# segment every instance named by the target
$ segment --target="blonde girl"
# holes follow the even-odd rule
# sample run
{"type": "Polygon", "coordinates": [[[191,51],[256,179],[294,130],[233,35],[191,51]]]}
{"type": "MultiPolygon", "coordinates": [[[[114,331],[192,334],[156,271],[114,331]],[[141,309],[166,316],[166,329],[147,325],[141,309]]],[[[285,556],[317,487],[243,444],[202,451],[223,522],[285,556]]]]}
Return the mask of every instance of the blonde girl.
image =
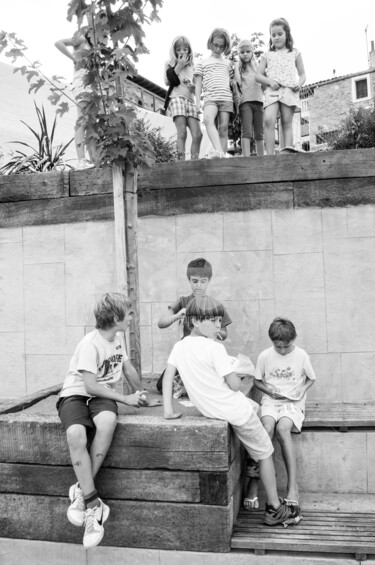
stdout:
{"type": "Polygon", "coordinates": [[[275,153],[275,125],[278,114],[280,112],[283,137],[283,148],[293,147],[293,132],[292,125],[295,109],[300,106],[299,97],[299,90],[305,82],[306,78],[302,57],[299,51],[293,47],[293,40],[288,22],[283,17],[272,21],[270,25],[270,49],[263,57],[259,65],[256,80],[266,87],[264,104],[265,112],[265,141],[266,151],[269,156],[275,153]]]}
{"type": "Polygon", "coordinates": [[[201,105],[200,101],[202,90],[204,94],[203,119],[210,140],[213,146],[214,150],[210,157],[226,157],[228,137],[228,127],[230,116],[234,109],[232,92],[230,86],[231,79],[233,78],[233,71],[232,64],[229,60],[224,58],[223,55],[229,55],[231,50],[231,43],[229,34],[225,29],[219,28],[215,28],[208,39],[207,46],[211,53],[209,57],[198,62],[195,71],[196,90],[195,88],[197,111],[200,111],[201,105]],[[218,130],[216,126],[216,120],[218,124],[218,130]]]}
{"type": "Polygon", "coordinates": [[[264,116],[263,105],[263,93],[260,85],[256,80],[257,65],[255,60],[252,41],[246,39],[242,39],[238,46],[239,61],[235,64],[235,80],[239,87],[240,91],[239,110],[241,125],[241,147],[243,156],[250,156],[250,147],[251,137],[254,136],[258,156],[264,156],[263,127],[263,120],[264,116]]]}
{"type": "Polygon", "coordinates": [[[169,112],[173,119],[177,132],[177,148],[181,159],[184,160],[186,156],[185,152],[187,133],[187,128],[189,128],[191,134],[192,140],[190,151],[191,159],[197,159],[199,155],[200,146],[202,138],[202,134],[200,126],[199,117],[196,107],[194,92],[195,92],[194,79],[193,54],[192,48],[188,39],[184,36],[178,36],[173,41],[170,50],[170,56],[168,61],[165,66],[165,82],[169,87],[169,112]]]}

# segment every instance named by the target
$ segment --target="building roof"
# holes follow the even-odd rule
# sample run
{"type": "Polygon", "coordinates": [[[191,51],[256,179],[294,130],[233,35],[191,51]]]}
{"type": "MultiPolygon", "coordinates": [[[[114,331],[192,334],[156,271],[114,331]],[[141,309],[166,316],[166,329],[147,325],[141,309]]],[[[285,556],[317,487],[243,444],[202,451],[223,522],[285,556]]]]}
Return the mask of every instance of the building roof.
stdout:
{"type": "Polygon", "coordinates": [[[352,73],[335,77],[328,79],[323,80],[303,86],[301,89],[301,94],[306,93],[310,90],[313,90],[314,88],[322,86],[326,84],[337,82],[350,78],[367,74],[375,72],[375,68],[370,68],[364,71],[352,73]]]}
{"type": "Polygon", "coordinates": [[[165,98],[167,92],[165,88],[161,87],[148,79],[138,74],[126,77],[131,81],[157,95],[163,99],[165,98]]]}

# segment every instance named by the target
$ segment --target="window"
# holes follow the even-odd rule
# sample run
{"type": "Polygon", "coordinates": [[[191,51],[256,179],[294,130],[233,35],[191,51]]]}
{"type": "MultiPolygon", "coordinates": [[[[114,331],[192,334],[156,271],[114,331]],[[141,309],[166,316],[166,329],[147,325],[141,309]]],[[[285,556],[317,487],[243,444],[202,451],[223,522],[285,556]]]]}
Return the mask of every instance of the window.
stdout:
{"type": "Polygon", "coordinates": [[[354,102],[367,100],[371,98],[370,86],[369,75],[358,77],[352,79],[352,97],[354,102]]]}
{"type": "Polygon", "coordinates": [[[367,83],[367,79],[362,79],[364,80],[359,80],[355,82],[356,94],[356,98],[358,99],[363,98],[367,98],[368,94],[367,83]]]}
{"type": "Polygon", "coordinates": [[[308,108],[308,99],[305,99],[301,100],[301,116],[302,118],[306,117],[309,113],[308,108]]]}
{"type": "Polygon", "coordinates": [[[334,129],[333,131],[323,132],[318,133],[320,134],[316,134],[316,144],[321,144],[326,143],[335,137],[336,132],[334,129]]]}

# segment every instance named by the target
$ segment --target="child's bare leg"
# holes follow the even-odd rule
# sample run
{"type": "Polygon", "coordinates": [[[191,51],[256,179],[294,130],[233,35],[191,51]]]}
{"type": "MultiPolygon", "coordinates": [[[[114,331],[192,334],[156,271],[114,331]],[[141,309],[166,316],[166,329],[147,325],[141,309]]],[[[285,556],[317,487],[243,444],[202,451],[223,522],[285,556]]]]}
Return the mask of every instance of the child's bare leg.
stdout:
{"type": "Polygon", "coordinates": [[[190,152],[191,154],[191,159],[198,159],[199,157],[200,147],[203,135],[200,126],[199,120],[192,117],[187,117],[187,124],[191,134],[192,140],[190,152]]]}
{"type": "Polygon", "coordinates": [[[255,140],[256,146],[257,156],[263,156],[264,154],[264,141],[262,140],[255,140]]]}
{"type": "Polygon", "coordinates": [[[92,476],[95,477],[102,464],[112,442],[113,436],[116,426],[116,414],[109,411],[103,411],[93,418],[96,428],[96,432],[91,446],[90,453],[91,460],[92,476]]]}
{"type": "Polygon", "coordinates": [[[69,450],[74,472],[84,495],[87,495],[95,489],[92,471],[92,466],[90,456],[87,450],[87,435],[85,426],[78,424],[74,424],[68,428],[66,433],[69,450]]]}
{"type": "Polygon", "coordinates": [[[219,127],[218,131],[222,150],[225,154],[227,152],[228,136],[228,130],[230,114],[229,112],[222,111],[220,112],[219,113],[219,127]]]}
{"type": "Polygon", "coordinates": [[[282,417],[279,421],[276,427],[276,433],[281,447],[283,459],[286,467],[288,477],[287,494],[286,498],[291,500],[298,501],[297,469],[295,451],[291,433],[293,426],[293,421],[286,417],[282,417]]]}
{"type": "Polygon", "coordinates": [[[174,118],[174,122],[177,132],[177,149],[181,159],[185,161],[185,152],[187,133],[186,124],[187,126],[186,118],[183,116],[177,116],[174,118]]]}
{"type": "Polygon", "coordinates": [[[260,478],[264,487],[266,493],[267,503],[271,505],[275,508],[279,508],[280,502],[278,495],[276,481],[275,470],[272,456],[270,456],[266,459],[259,461],[259,466],[260,478]]]}
{"type": "Polygon", "coordinates": [[[250,147],[250,138],[246,138],[242,137],[241,139],[241,143],[242,155],[246,157],[249,156],[250,156],[251,152],[250,147]]]}
{"type": "MultiPolygon", "coordinates": [[[[266,430],[272,442],[274,436],[276,423],[272,417],[268,416],[263,416],[261,420],[263,426],[266,430]]],[[[251,478],[249,482],[246,498],[253,499],[257,496],[258,492],[259,484],[259,480],[255,479],[256,478],[251,478]]],[[[260,472],[260,467],[259,470],[260,472]]]]}
{"type": "Polygon", "coordinates": [[[281,122],[283,134],[284,146],[285,147],[293,146],[293,119],[295,107],[286,106],[286,105],[281,103],[280,106],[281,122]]]}
{"type": "Polygon", "coordinates": [[[274,103],[264,109],[264,134],[265,146],[267,155],[274,155],[275,151],[275,126],[279,107],[279,103],[274,103]]]}
{"type": "Polygon", "coordinates": [[[204,108],[203,117],[204,123],[210,140],[214,148],[218,153],[222,153],[222,147],[221,142],[218,131],[215,124],[215,120],[218,113],[218,108],[214,105],[209,105],[204,108]]]}
{"type": "Polygon", "coordinates": [[[85,129],[82,123],[82,115],[83,117],[82,109],[78,103],[77,108],[77,118],[74,130],[74,137],[76,149],[77,156],[80,161],[85,158],[85,148],[84,139],[85,129]]]}

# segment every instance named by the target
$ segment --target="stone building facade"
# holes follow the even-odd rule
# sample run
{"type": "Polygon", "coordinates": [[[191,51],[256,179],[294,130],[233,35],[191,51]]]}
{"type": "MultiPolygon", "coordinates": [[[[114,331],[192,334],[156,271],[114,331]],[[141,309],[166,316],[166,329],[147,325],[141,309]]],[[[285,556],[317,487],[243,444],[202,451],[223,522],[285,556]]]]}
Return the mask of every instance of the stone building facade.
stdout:
{"type": "Polygon", "coordinates": [[[306,150],[318,150],[326,147],[326,143],[332,134],[337,130],[340,123],[347,113],[351,105],[361,105],[368,108],[375,101],[375,55],[374,42],[372,41],[369,56],[369,68],[362,72],[358,72],[307,85],[301,90],[301,112],[299,116],[301,125],[300,142],[296,138],[297,144],[306,150]]]}

